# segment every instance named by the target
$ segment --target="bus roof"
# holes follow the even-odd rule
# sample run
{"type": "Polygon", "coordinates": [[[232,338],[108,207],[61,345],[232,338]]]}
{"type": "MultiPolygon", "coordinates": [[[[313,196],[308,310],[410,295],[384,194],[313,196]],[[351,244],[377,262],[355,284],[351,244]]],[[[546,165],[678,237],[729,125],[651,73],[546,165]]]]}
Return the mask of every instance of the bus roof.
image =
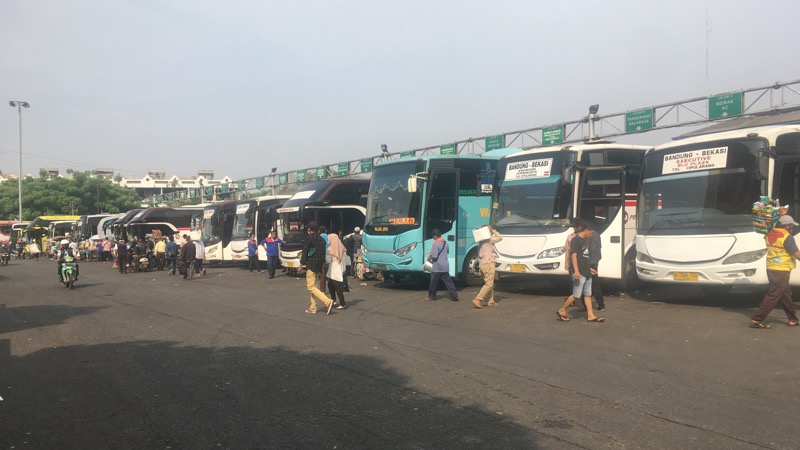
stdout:
{"type": "Polygon", "coordinates": [[[375,165],[377,167],[394,164],[397,164],[419,160],[427,161],[432,160],[457,159],[485,159],[489,158],[494,159],[498,159],[508,155],[523,152],[523,149],[519,148],[503,148],[489,151],[479,155],[473,154],[445,155],[437,155],[433,154],[427,155],[422,155],[411,158],[405,158],[381,161],[375,165]]]}
{"type": "Polygon", "coordinates": [[[567,150],[576,151],[580,153],[584,151],[591,150],[624,149],[622,150],[647,150],[654,147],[652,146],[618,144],[603,142],[605,143],[593,143],[569,145],[560,145],[544,147],[539,147],[510,154],[503,157],[514,157],[522,155],[532,155],[549,152],[567,150]]]}
{"type": "Polygon", "coordinates": [[[795,125],[775,125],[745,128],[714,133],[700,135],[666,143],[653,148],[656,152],[682,146],[706,142],[736,139],[740,139],[749,137],[753,138],[757,137],[766,139],[773,146],[777,138],[782,135],[788,133],[796,133],[800,132],[800,124],[795,125]]]}
{"type": "Polygon", "coordinates": [[[315,181],[303,186],[289,199],[284,203],[284,207],[293,207],[310,202],[319,201],[321,196],[332,190],[336,186],[347,184],[369,186],[371,180],[368,178],[341,178],[339,179],[327,179],[315,181]]]}
{"type": "Polygon", "coordinates": [[[80,216],[68,215],[51,215],[49,216],[40,216],[36,218],[31,222],[29,224],[30,227],[47,227],[51,222],[56,221],[76,221],[80,219],[80,216]]]}

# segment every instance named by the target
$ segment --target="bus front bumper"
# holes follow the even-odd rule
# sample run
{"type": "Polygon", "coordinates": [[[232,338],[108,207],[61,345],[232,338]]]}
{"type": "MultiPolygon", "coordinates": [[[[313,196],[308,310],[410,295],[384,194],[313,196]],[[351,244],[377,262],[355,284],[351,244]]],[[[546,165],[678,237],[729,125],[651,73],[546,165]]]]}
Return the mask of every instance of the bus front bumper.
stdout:
{"type": "Polygon", "coordinates": [[[683,284],[714,285],[768,285],[764,260],[749,264],[734,264],[724,265],[717,262],[708,264],[685,266],[649,263],[636,259],[636,272],[640,280],[647,282],[683,284]]]}
{"type": "Polygon", "coordinates": [[[397,256],[393,253],[375,252],[362,252],[362,258],[365,265],[372,270],[376,270],[392,272],[422,272],[422,262],[414,263],[414,258],[409,255],[402,257],[397,256]]]}
{"type": "Polygon", "coordinates": [[[497,272],[522,274],[534,276],[567,276],[568,274],[564,267],[564,256],[554,258],[528,259],[511,259],[498,257],[496,261],[497,265],[497,272]]]}

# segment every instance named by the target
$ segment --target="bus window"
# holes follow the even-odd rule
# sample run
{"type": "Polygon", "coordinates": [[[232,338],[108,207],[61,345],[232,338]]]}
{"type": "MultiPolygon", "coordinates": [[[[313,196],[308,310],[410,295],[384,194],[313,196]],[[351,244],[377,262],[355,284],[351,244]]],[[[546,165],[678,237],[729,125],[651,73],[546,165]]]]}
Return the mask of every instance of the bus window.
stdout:
{"type": "Polygon", "coordinates": [[[456,217],[457,197],[457,185],[458,175],[455,171],[445,173],[435,173],[431,175],[427,213],[427,224],[425,234],[426,239],[430,236],[433,229],[439,229],[442,234],[446,233],[451,230],[456,217]]]}

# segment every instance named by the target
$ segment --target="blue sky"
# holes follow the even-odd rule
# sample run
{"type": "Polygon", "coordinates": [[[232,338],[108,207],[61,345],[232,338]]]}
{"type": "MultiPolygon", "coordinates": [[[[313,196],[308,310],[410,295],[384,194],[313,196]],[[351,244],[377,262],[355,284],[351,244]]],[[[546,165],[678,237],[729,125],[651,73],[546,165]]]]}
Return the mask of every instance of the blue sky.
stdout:
{"type": "MultiPolygon", "coordinates": [[[[32,106],[23,112],[23,172],[36,174],[40,167],[82,170],[109,166],[125,176],[143,176],[148,169],[165,169],[168,175],[190,176],[205,168],[236,179],[267,174],[276,166],[281,172],[377,155],[383,143],[395,152],[576,119],[585,115],[589,104],[600,103],[602,113],[619,112],[687,98],[800,79],[799,2],[695,1],[639,2],[447,1],[289,1],[5,0],[0,5],[0,101],[25,100],[32,106]],[[709,72],[706,77],[707,11],[711,22],[709,72]]],[[[18,118],[15,108],[0,108],[0,171],[18,172],[18,118]]],[[[678,131],[636,137],[637,143],[659,144],[678,131]]]]}

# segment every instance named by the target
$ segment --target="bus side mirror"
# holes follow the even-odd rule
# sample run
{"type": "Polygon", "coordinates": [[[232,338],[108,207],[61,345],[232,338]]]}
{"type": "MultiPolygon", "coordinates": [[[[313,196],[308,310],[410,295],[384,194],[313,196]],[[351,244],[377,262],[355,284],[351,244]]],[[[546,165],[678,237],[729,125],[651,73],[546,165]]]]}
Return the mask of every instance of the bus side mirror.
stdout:
{"type": "Polygon", "coordinates": [[[407,188],[407,189],[409,193],[416,193],[417,191],[417,179],[416,175],[410,175],[408,179],[407,188]]]}
{"type": "Polygon", "coordinates": [[[574,166],[568,165],[569,166],[565,166],[562,170],[562,182],[565,184],[569,185],[573,184],[574,180],[573,178],[574,176],[574,166]]]}

